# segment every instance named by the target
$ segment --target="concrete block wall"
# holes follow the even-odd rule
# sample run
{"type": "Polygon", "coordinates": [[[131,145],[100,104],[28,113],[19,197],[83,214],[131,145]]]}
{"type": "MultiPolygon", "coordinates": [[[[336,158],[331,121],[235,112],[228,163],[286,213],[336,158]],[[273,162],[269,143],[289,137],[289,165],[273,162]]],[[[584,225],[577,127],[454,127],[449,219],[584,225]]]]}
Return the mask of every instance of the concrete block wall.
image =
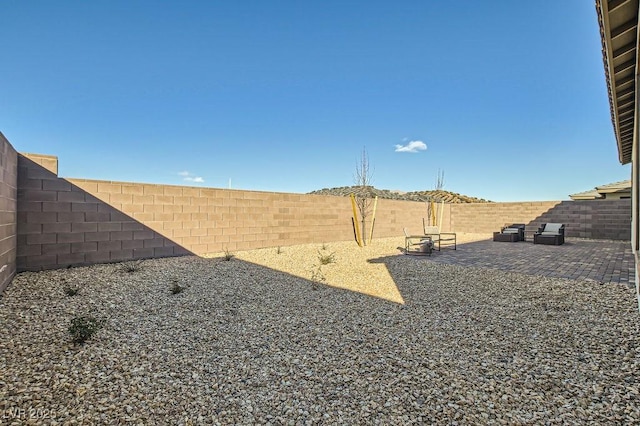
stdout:
{"type": "Polygon", "coordinates": [[[501,226],[510,223],[526,223],[527,229],[536,230],[542,223],[553,222],[566,224],[566,236],[597,239],[630,240],[631,232],[631,199],[617,200],[552,201],[540,202],[461,204],[447,205],[450,210],[450,226],[459,232],[470,232],[487,233],[499,230],[501,226]]]}
{"type": "Polygon", "coordinates": [[[584,221],[582,227],[578,236],[596,239],[631,240],[631,219],[632,211],[630,198],[621,200],[603,200],[603,203],[593,202],[577,201],[575,206],[579,208],[580,220],[584,221]]]}
{"type": "Polygon", "coordinates": [[[495,231],[499,231],[501,227],[508,223],[524,223],[533,227],[535,219],[556,206],[561,202],[555,201],[548,201],[546,202],[529,202],[493,203],[451,204],[446,206],[450,209],[450,226],[459,232],[484,233],[491,233],[495,231]]]}
{"type": "Polygon", "coordinates": [[[2,133],[0,133],[0,293],[8,286],[16,272],[16,249],[17,227],[17,153],[2,133]]]}
{"type": "Polygon", "coordinates": [[[74,265],[81,265],[184,254],[188,251],[144,225],[64,179],[57,177],[57,157],[37,154],[18,154],[17,241],[17,254],[16,261],[17,271],[51,269],[74,265]]]}
{"type": "MultiPolygon", "coordinates": [[[[341,197],[203,188],[192,187],[73,179],[68,179],[71,183],[191,251],[198,254],[220,252],[224,250],[241,250],[282,245],[286,246],[305,243],[353,240],[352,209],[349,198],[341,197]]],[[[375,237],[402,235],[402,227],[413,225],[416,230],[421,229],[422,206],[418,203],[384,200],[379,200],[375,228],[375,237]]]]}
{"type": "MultiPolygon", "coordinates": [[[[18,238],[18,270],[34,270],[153,257],[169,256],[192,253],[200,255],[210,253],[306,243],[353,240],[352,209],[349,198],[341,197],[247,191],[77,179],[65,179],[57,177],[57,157],[25,154],[19,157],[18,238]]],[[[426,209],[424,203],[389,200],[378,200],[374,237],[403,236],[403,226],[420,232],[426,209]]]]}
{"type": "MultiPolygon", "coordinates": [[[[8,238],[3,252],[11,265],[11,241],[15,258],[13,271],[47,269],[144,258],[219,252],[310,243],[353,240],[351,199],[343,197],[264,192],[63,178],[57,176],[58,166],[57,157],[34,154],[18,154],[12,170],[10,144],[4,139],[7,151],[5,171],[7,216],[4,222],[8,238]],[[14,232],[11,240],[11,176],[17,176],[17,211],[13,208],[14,232]]],[[[567,236],[625,240],[630,238],[630,200],[462,204],[438,205],[437,219],[443,218],[441,231],[491,233],[507,223],[523,222],[533,230],[545,222],[561,222],[567,224],[567,236]]],[[[428,205],[422,202],[378,200],[374,237],[402,236],[404,226],[413,234],[421,232],[428,205]]]]}

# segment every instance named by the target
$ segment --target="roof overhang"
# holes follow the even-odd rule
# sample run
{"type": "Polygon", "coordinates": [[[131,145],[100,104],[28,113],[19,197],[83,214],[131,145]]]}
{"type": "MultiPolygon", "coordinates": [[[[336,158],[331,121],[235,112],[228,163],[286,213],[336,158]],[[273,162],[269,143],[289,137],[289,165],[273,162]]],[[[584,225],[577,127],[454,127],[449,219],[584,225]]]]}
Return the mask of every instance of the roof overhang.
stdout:
{"type": "Polygon", "coordinates": [[[631,187],[627,188],[609,189],[602,190],[598,190],[599,193],[602,194],[623,193],[631,193],[631,187]]]}
{"type": "Polygon", "coordinates": [[[596,0],[596,5],[603,49],[603,58],[609,98],[612,121],[618,146],[619,161],[623,164],[631,163],[636,117],[636,112],[638,61],[638,16],[639,0],[596,0]]]}
{"type": "Polygon", "coordinates": [[[587,191],[570,195],[571,200],[590,200],[599,199],[603,198],[603,196],[595,190],[590,190],[592,191],[587,191]]]}
{"type": "Polygon", "coordinates": [[[630,193],[632,185],[631,180],[626,180],[624,181],[616,182],[604,185],[598,186],[594,189],[599,193],[616,193],[620,192],[621,193],[626,192],[630,193]]]}

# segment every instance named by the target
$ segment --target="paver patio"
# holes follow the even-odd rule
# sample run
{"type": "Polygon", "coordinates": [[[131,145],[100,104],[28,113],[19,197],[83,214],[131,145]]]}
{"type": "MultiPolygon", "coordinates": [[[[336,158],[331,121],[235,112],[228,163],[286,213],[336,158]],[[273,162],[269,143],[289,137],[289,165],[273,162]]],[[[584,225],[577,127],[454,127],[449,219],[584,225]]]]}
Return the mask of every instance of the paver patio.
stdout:
{"type": "Polygon", "coordinates": [[[557,246],[534,244],[530,241],[512,243],[506,242],[495,242],[490,239],[460,244],[455,251],[446,249],[424,258],[434,262],[467,266],[472,266],[517,272],[530,275],[540,275],[573,279],[586,279],[601,282],[614,282],[633,286],[635,281],[633,253],[629,241],[594,240],[567,238],[565,244],[557,246]]]}

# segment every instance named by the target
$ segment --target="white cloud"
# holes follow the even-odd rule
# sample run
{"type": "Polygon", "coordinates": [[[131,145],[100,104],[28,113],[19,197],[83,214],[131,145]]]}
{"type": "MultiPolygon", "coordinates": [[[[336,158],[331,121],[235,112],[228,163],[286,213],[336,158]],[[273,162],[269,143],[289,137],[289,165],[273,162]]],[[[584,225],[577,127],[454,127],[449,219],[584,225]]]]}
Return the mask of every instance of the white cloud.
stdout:
{"type": "Polygon", "coordinates": [[[183,178],[183,181],[195,183],[204,183],[204,179],[202,177],[193,175],[193,174],[187,171],[181,171],[181,172],[176,173],[183,178]]]}
{"type": "Polygon", "coordinates": [[[424,142],[420,141],[410,141],[408,144],[404,145],[398,145],[400,144],[395,145],[395,152],[403,152],[418,153],[416,152],[427,150],[427,146],[424,142]]]}
{"type": "Polygon", "coordinates": [[[183,181],[198,183],[203,183],[204,181],[205,180],[201,177],[184,177],[183,181]]]}

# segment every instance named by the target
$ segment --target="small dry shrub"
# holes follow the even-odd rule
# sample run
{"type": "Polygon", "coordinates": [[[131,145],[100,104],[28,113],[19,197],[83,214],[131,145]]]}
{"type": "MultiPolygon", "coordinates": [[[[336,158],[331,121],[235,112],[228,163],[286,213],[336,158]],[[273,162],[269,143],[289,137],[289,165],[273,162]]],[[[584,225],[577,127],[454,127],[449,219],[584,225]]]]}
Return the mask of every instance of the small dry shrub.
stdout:
{"type": "Polygon", "coordinates": [[[173,295],[178,294],[184,291],[185,289],[185,287],[180,285],[177,281],[174,280],[172,284],[171,291],[173,295]]]}
{"type": "Polygon", "coordinates": [[[235,255],[229,251],[229,250],[225,248],[224,251],[224,260],[226,261],[230,261],[235,255]]]}
{"type": "Polygon", "coordinates": [[[142,262],[145,260],[143,259],[140,260],[132,262],[128,262],[123,265],[123,271],[127,273],[133,273],[138,272],[141,268],[142,262]]]}
{"type": "Polygon", "coordinates": [[[64,293],[68,296],[74,296],[78,294],[79,290],[80,289],[76,286],[70,285],[66,285],[64,288],[64,293]]]}
{"type": "Polygon", "coordinates": [[[72,337],[73,342],[76,344],[82,344],[96,333],[104,325],[104,320],[100,320],[90,316],[82,316],[78,317],[75,317],[71,320],[71,324],[68,330],[72,337]]]}
{"type": "Polygon", "coordinates": [[[335,263],[335,253],[326,254],[319,252],[318,253],[318,259],[321,265],[327,265],[333,263],[335,263]]]}

